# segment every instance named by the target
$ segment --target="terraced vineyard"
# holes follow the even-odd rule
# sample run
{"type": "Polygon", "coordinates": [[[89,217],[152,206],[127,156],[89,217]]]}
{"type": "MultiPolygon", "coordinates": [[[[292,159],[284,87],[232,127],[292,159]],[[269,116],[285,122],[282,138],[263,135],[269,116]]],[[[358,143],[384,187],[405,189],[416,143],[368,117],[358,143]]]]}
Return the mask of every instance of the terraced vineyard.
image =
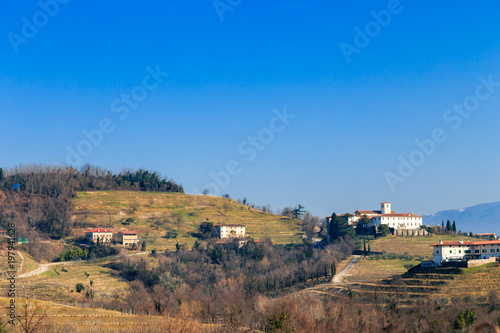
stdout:
{"type": "Polygon", "coordinates": [[[79,192],[74,201],[74,211],[73,220],[77,226],[74,230],[74,237],[82,236],[87,229],[96,227],[109,228],[116,234],[121,230],[135,230],[150,243],[150,248],[162,249],[167,248],[174,249],[176,242],[192,246],[197,239],[191,235],[196,232],[200,223],[207,221],[215,223],[236,223],[245,224],[247,233],[255,239],[269,237],[277,244],[297,243],[301,241],[301,221],[271,214],[267,214],[238,203],[233,200],[215,196],[189,195],[181,193],[167,193],[120,191],[98,191],[94,192],[79,192]],[[179,231],[177,238],[171,239],[162,238],[170,230],[179,231]]]}
{"type": "MultiPolygon", "coordinates": [[[[16,302],[17,307],[16,312],[21,314],[23,304],[30,302],[30,314],[37,306],[40,314],[45,313],[46,317],[42,322],[50,332],[50,324],[57,328],[59,332],[67,331],[96,332],[156,332],[160,331],[169,332],[213,332],[217,326],[199,324],[193,321],[173,319],[157,316],[141,316],[122,313],[117,311],[113,311],[98,309],[63,306],[51,302],[35,300],[17,299],[16,302]]],[[[0,306],[4,308],[8,305],[9,299],[0,297],[0,306]]]]}
{"type": "Polygon", "coordinates": [[[401,304],[411,304],[417,299],[422,297],[438,299],[445,303],[464,298],[479,303],[487,302],[489,293],[493,290],[497,291],[500,284],[500,263],[493,263],[475,268],[424,268],[416,267],[403,274],[397,274],[390,277],[370,280],[358,278],[353,281],[348,279],[344,284],[325,284],[305,290],[305,292],[322,293],[334,296],[338,293],[346,294],[350,291],[356,296],[370,302],[379,301],[386,301],[390,299],[398,299],[401,304]]]}
{"type": "MultiPolygon", "coordinates": [[[[20,296],[31,297],[35,295],[37,299],[46,300],[50,300],[58,302],[72,302],[83,299],[83,294],[75,292],[75,284],[82,283],[86,286],[90,286],[90,279],[93,283],[92,289],[96,292],[96,297],[117,296],[122,296],[128,289],[128,285],[126,281],[118,276],[116,272],[104,266],[109,262],[104,261],[99,263],[83,262],[50,266],[48,271],[39,275],[32,276],[24,278],[17,278],[16,283],[17,291],[20,296]]],[[[0,289],[3,289],[7,281],[0,281],[0,289]]]]}

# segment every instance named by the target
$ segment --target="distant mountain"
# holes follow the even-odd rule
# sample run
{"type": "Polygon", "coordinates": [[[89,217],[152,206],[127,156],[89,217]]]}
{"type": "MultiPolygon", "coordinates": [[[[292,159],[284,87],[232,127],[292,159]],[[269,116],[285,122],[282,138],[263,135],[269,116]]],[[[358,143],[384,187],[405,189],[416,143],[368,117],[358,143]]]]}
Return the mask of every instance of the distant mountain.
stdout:
{"type": "Polygon", "coordinates": [[[423,216],[423,223],[427,225],[440,225],[443,220],[445,224],[448,219],[451,223],[455,219],[457,226],[457,230],[468,232],[480,233],[485,232],[494,232],[500,235],[500,202],[495,202],[491,203],[481,204],[461,209],[441,211],[431,215],[423,216]]]}

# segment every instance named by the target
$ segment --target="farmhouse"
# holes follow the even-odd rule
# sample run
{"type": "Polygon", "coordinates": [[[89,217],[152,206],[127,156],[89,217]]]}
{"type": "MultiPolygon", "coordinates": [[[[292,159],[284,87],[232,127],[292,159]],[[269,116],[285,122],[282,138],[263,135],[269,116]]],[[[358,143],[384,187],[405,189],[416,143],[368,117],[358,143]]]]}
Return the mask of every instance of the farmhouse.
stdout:
{"type": "Polygon", "coordinates": [[[439,241],[439,243],[431,244],[434,248],[434,265],[440,265],[447,262],[454,262],[471,260],[496,258],[500,257],[500,240],[484,241],[471,241],[467,240],[465,241],[459,240],[461,241],[439,241]]]}
{"type": "Polygon", "coordinates": [[[87,231],[85,237],[87,241],[89,244],[93,243],[97,243],[98,238],[100,244],[107,243],[111,242],[112,234],[112,232],[108,230],[104,229],[93,229],[95,230],[87,231]]]}
{"type": "Polygon", "coordinates": [[[239,224],[217,224],[213,226],[216,228],[217,234],[220,239],[233,238],[244,238],[245,236],[245,225],[239,224]]]}
{"type": "MultiPolygon", "coordinates": [[[[369,221],[368,226],[377,226],[384,224],[396,230],[403,229],[419,229],[422,224],[422,216],[410,213],[397,213],[391,210],[391,202],[381,202],[381,210],[357,210],[352,214],[344,214],[338,216],[347,216],[347,220],[350,226],[355,227],[365,215],[369,221]]],[[[326,221],[330,222],[331,216],[328,216],[326,221]]]]}
{"type": "Polygon", "coordinates": [[[125,246],[126,246],[138,243],[137,232],[133,231],[120,231],[118,234],[118,238],[120,243],[125,246]]]}

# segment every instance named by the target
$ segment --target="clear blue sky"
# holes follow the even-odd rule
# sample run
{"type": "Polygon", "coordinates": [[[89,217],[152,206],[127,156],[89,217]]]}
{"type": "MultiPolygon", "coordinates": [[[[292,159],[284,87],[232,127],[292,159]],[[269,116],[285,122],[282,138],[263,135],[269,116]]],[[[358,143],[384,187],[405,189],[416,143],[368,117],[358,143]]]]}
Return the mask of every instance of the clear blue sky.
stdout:
{"type": "Polygon", "coordinates": [[[154,169],[184,185],[186,192],[200,191],[214,182],[209,173],[218,174],[229,167],[232,175],[220,178],[219,191],[260,205],[269,203],[273,209],[301,204],[317,215],[378,208],[381,201],[391,201],[395,211],[424,214],[499,200],[500,134],[500,86],[480,87],[482,99],[474,98],[481,77],[500,82],[500,5],[495,1],[401,1],[398,5],[390,1],[226,1],[211,1],[111,1],[61,1],[57,8],[52,0],[41,0],[46,6],[28,0],[5,0],[0,3],[0,165],[6,167],[29,163],[88,163],[117,171],[125,167],[154,169]],[[439,127],[446,138],[421,162],[415,141],[428,139],[439,127]],[[409,160],[411,153],[418,165],[390,188],[386,172],[399,176],[399,156],[409,160]],[[447,110],[466,101],[475,109],[464,117],[447,110]],[[108,132],[93,137],[94,143],[87,142],[83,132],[99,128],[100,124],[108,132]],[[281,120],[274,117],[285,109],[296,118],[281,120]],[[146,75],[157,70],[170,73],[154,78],[146,75]],[[68,149],[78,151],[84,153],[68,158],[68,149]],[[383,11],[377,24],[371,13],[383,11]],[[137,100],[125,101],[132,92],[137,100]],[[151,90],[143,90],[143,79],[151,90]],[[351,53],[345,57],[346,44],[351,53]]]}

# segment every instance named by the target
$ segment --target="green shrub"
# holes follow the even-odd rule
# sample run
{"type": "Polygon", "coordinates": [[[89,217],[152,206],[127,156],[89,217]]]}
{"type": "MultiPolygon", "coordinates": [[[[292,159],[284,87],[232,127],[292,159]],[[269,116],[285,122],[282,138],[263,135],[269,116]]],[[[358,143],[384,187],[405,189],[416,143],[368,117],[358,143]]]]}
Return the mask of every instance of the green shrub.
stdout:
{"type": "Polygon", "coordinates": [[[83,250],[82,249],[78,247],[74,247],[61,253],[59,257],[59,261],[69,261],[77,259],[87,259],[88,257],[88,253],[87,249],[83,250]]]}
{"type": "Polygon", "coordinates": [[[75,287],[76,291],[79,293],[81,293],[85,288],[85,286],[81,283],[77,283],[75,287]]]}

